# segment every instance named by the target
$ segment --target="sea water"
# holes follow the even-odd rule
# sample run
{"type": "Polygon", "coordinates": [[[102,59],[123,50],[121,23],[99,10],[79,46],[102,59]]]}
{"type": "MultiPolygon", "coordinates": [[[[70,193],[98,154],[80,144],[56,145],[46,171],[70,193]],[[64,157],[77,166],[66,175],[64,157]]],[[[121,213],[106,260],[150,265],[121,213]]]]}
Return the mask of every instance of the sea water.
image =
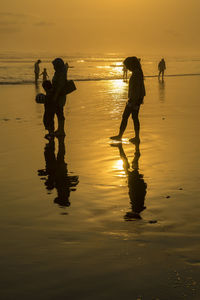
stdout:
{"type": "MultiPolygon", "coordinates": [[[[134,53],[130,54],[115,53],[109,54],[71,54],[50,54],[38,53],[37,55],[33,53],[1,52],[0,53],[0,84],[29,84],[34,82],[34,64],[39,58],[42,62],[40,66],[41,73],[45,67],[50,79],[53,75],[54,70],[51,62],[55,58],[59,56],[63,58],[64,62],[68,62],[70,67],[68,73],[68,78],[78,81],[98,80],[117,79],[121,79],[123,75],[122,66],[123,68],[123,61],[127,56],[134,55],[134,53]]],[[[166,66],[166,75],[168,76],[200,74],[200,56],[185,57],[171,56],[165,56],[166,66]]],[[[158,62],[160,61],[161,57],[157,55],[152,56],[139,54],[138,56],[141,60],[142,67],[144,72],[144,75],[149,77],[157,76],[158,72],[158,62]]]]}

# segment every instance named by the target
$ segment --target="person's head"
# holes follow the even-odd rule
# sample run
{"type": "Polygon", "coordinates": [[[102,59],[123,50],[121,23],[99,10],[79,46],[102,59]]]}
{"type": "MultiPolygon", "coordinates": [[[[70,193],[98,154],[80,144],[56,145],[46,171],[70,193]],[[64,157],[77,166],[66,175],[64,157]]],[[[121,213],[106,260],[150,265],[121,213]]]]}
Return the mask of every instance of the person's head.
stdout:
{"type": "Polygon", "coordinates": [[[50,80],[45,80],[44,82],[43,80],[42,86],[46,92],[50,90],[51,90],[52,86],[52,84],[50,80]]]}
{"type": "Polygon", "coordinates": [[[53,60],[52,63],[56,72],[57,70],[59,72],[65,70],[66,68],[64,61],[60,58],[57,58],[53,60]]]}
{"type": "Polygon", "coordinates": [[[44,68],[45,73],[46,72],[46,68],[44,68]]]}
{"type": "Polygon", "coordinates": [[[37,62],[39,65],[41,62],[40,58],[37,62]]]}
{"type": "Polygon", "coordinates": [[[139,59],[137,57],[133,56],[134,57],[127,57],[124,61],[123,63],[128,70],[133,71],[136,69],[141,69],[141,67],[139,59]]]}

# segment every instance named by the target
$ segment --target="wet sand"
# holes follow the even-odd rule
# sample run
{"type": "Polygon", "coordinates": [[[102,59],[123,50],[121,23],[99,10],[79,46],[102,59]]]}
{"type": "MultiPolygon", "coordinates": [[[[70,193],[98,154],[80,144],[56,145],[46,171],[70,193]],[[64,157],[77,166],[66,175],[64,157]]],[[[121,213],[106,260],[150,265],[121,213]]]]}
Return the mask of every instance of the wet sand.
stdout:
{"type": "Polygon", "coordinates": [[[122,148],[111,146],[109,137],[117,133],[127,94],[127,84],[119,80],[113,81],[77,82],[77,91],[68,97],[65,113],[66,117],[66,137],[64,141],[55,139],[55,145],[45,140],[42,122],[43,106],[34,102],[35,86],[0,86],[1,104],[0,122],[1,144],[1,196],[0,209],[1,235],[0,246],[1,268],[1,299],[101,299],[200,299],[200,257],[199,234],[200,230],[199,213],[200,177],[199,173],[200,157],[200,144],[199,131],[200,125],[199,76],[167,78],[163,84],[155,78],[145,79],[147,94],[140,113],[141,131],[140,156],[135,153],[135,146],[127,141],[133,136],[131,119],[125,134],[122,148]],[[143,208],[139,218],[126,218],[137,205],[143,208]],[[135,203],[134,192],[139,186],[145,203],[135,203]],[[134,158],[134,166],[138,163],[140,169],[135,174],[131,164],[134,158]],[[57,200],[58,194],[65,196],[63,201],[57,200]]]}

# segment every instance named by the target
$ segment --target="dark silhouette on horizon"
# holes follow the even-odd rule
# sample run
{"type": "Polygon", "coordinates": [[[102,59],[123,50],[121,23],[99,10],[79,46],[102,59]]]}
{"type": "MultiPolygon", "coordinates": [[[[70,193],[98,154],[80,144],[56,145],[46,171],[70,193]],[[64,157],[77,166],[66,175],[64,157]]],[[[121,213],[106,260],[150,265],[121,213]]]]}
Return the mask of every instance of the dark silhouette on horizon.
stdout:
{"type": "Polygon", "coordinates": [[[146,193],[147,185],[144,180],[142,174],[140,174],[139,169],[139,162],[140,154],[139,143],[135,143],[135,150],[134,157],[132,162],[131,169],[130,170],[130,165],[126,155],[124,151],[122,143],[117,143],[119,144],[114,145],[118,147],[120,156],[123,162],[123,167],[127,177],[129,192],[130,201],[131,207],[131,211],[127,212],[123,218],[127,221],[131,221],[135,219],[141,219],[141,212],[146,208],[144,205],[146,193]]]}
{"type": "Polygon", "coordinates": [[[36,61],[34,65],[34,69],[35,79],[35,84],[39,83],[38,82],[40,72],[40,68],[39,65],[41,62],[40,58],[39,60],[36,61]]]}
{"type": "Polygon", "coordinates": [[[70,206],[70,195],[71,191],[75,191],[77,186],[79,182],[79,177],[75,175],[73,176],[68,174],[67,163],[65,163],[65,147],[64,136],[60,136],[58,139],[58,151],[56,156],[55,151],[55,142],[54,138],[50,140],[45,146],[44,150],[44,154],[46,166],[45,169],[38,170],[38,176],[42,177],[42,179],[46,179],[44,183],[48,192],[55,188],[57,191],[57,196],[54,200],[54,203],[56,203],[62,207],[66,207],[70,206]]]}
{"type": "Polygon", "coordinates": [[[162,58],[158,65],[158,69],[159,71],[158,75],[158,79],[160,79],[160,75],[162,74],[162,80],[164,80],[164,73],[166,69],[166,64],[164,58],[162,58]]]}
{"type": "Polygon", "coordinates": [[[141,60],[136,57],[127,57],[123,62],[127,69],[132,72],[132,74],[129,80],[128,101],[126,104],[122,117],[122,120],[120,126],[118,135],[110,137],[113,140],[121,141],[124,132],[127,126],[127,123],[130,115],[132,115],[132,117],[134,125],[135,137],[130,139],[130,142],[139,142],[139,135],[140,129],[139,114],[140,106],[143,102],[144,97],[146,93],[145,92],[144,79],[143,72],[141,66],[140,61],[141,60]]]}

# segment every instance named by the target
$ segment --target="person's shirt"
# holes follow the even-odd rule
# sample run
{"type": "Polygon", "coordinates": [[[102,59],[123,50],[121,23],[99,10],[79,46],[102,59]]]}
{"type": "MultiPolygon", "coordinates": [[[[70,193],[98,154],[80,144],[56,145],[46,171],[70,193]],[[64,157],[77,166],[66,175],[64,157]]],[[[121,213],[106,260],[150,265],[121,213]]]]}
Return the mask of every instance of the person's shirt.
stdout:
{"type": "Polygon", "coordinates": [[[141,104],[143,103],[143,99],[146,94],[145,89],[143,75],[143,73],[141,69],[136,69],[132,74],[129,80],[129,85],[128,94],[129,102],[133,102],[136,104],[141,104]]]}
{"type": "Polygon", "coordinates": [[[158,69],[161,71],[164,71],[166,69],[166,65],[164,60],[161,60],[158,65],[158,69]]]}

